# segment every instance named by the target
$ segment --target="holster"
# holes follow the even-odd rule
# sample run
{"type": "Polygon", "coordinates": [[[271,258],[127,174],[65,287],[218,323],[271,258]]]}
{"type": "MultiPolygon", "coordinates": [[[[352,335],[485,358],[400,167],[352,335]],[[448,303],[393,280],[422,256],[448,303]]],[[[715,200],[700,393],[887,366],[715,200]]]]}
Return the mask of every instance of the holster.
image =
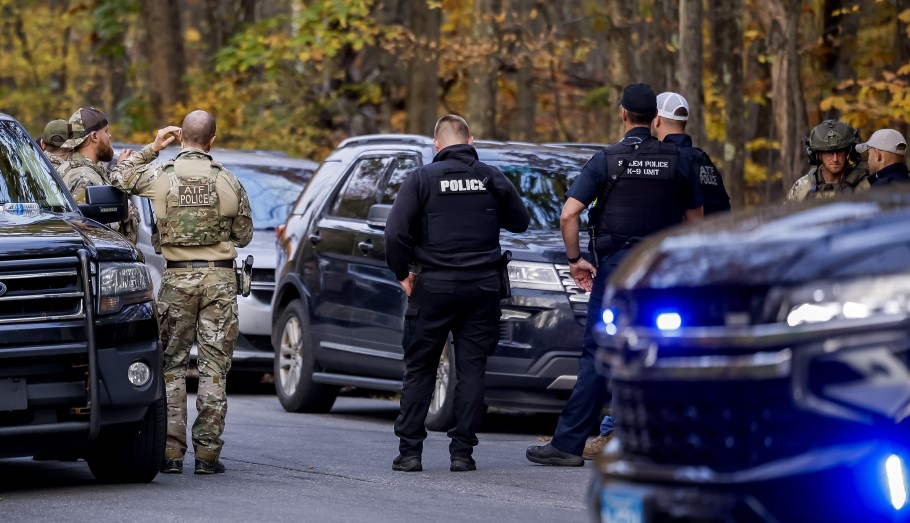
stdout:
{"type": "Polygon", "coordinates": [[[512,252],[507,250],[502,253],[497,269],[498,269],[500,280],[500,299],[510,298],[512,294],[508,272],[508,264],[512,258],[512,252]]]}
{"type": "Polygon", "coordinates": [[[237,282],[237,294],[247,298],[250,295],[251,289],[251,282],[252,270],[254,259],[252,255],[248,255],[242,266],[235,269],[235,271],[237,282]]]}

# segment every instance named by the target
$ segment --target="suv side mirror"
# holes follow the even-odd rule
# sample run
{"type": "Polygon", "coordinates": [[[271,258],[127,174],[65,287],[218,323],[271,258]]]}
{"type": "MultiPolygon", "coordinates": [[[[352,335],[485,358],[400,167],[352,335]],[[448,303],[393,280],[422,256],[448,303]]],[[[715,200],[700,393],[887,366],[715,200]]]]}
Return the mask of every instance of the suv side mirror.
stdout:
{"type": "Polygon", "coordinates": [[[376,204],[371,206],[368,213],[367,222],[368,226],[380,229],[385,229],[388,216],[392,206],[387,204],[376,204]]]}
{"type": "Polygon", "coordinates": [[[128,205],[127,195],[114,187],[106,185],[100,186],[90,186],[86,187],[86,204],[79,204],[79,208],[83,215],[101,223],[112,223],[121,221],[127,218],[128,214],[128,205]]]}

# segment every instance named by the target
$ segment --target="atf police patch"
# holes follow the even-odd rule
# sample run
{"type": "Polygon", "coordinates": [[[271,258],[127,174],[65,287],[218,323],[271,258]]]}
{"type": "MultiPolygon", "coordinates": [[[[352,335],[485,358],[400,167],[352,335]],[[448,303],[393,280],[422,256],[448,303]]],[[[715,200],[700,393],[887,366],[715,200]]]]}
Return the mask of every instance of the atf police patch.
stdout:
{"type": "Polygon", "coordinates": [[[486,189],[482,181],[475,178],[463,177],[465,178],[447,178],[438,180],[437,194],[476,194],[486,192],[486,189]]]}

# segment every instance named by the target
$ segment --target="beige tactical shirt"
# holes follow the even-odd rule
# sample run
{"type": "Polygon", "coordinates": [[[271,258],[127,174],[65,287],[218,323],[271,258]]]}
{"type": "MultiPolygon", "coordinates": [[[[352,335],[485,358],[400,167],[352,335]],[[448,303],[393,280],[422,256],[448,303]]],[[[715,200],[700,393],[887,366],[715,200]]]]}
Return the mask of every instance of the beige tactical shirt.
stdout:
{"type": "Polygon", "coordinates": [[[822,183],[816,184],[816,176],[823,181],[819,172],[820,167],[815,166],[807,174],[797,180],[791,188],[787,197],[787,201],[801,201],[811,198],[831,198],[843,193],[845,194],[867,191],[871,186],[868,180],[869,174],[866,168],[855,166],[851,167],[842,175],[839,183],[832,184],[822,183]]]}
{"type": "MultiPolygon", "coordinates": [[[[237,255],[235,247],[244,247],[252,240],[253,225],[247,193],[235,175],[222,167],[216,180],[221,216],[233,218],[230,240],[211,245],[186,247],[162,246],[162,256],[169,261],[202,260],[206,261],[233,260],[237,255]]],[[[156,216],[166,216],[166,198],[170,188],[170,182],[163,164],[150,163],[159,155],[148,145],[118,164],[110,173],[111,185],[131,194],[150,198],[156,216]]],[[[201,174],[211,172],[212,155],[198,149],[182,149],[177,155],[174,168],[179,172],[197,171],[201,174]]]]}

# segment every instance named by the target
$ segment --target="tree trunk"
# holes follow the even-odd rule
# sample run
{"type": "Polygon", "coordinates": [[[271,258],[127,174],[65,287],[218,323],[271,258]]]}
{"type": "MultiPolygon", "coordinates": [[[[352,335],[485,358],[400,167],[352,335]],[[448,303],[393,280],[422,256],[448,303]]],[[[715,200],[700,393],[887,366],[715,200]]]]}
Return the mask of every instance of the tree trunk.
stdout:
{"type": "MultiPolygon", "coordinates": [[[[606,12],[611,14],[608,19],[606,26],[606,40],[608,60],[606,75],[606,82],[610,89],[610,104],[615,105],[620,100],[623,88],[631,82],[630,65],[628,45],[631,33],[628,25],[631,17],[628,12],[630,8],[624,0],[607,0],[606,12]]],[[[622,135],[621,119],[619,110],[608,110],[605,130],[608,136],[622,135]]]]}
{"type": "Polygon", "coordinates": [[[538,0],[513,0],[509,6],[510,15],[510,32],[515,35],[515,44],[510,53],[513,61],[515,88],[515,105],[512,117],[509,120],[509,137],[516,140],[533,142],[537,139],[535,129],[537,97],[536,93],[535,74],[531,45],[540,38],[540,16],[532,16],[532,12],[537,8],[538,0]]]}
{"type": "Polygon", "coordinates": [[[438,57],[442,12],[440,8],[430,8],[426,0],[417,0],[411,5],[410,28],[414,34],[414,50],[412,58],[408,61],[406,107],[407,112],[405,132],[416,134],[432,135],[437,118],[439,94],[438,57]]]}
{"type": "MultiPolygon", "coordinates": [[[[854,12],[851,8],[856,2],[852,0],[825,0],[823,10],[822,38],[824,43],[820,59],[821,77],[830,80],[821,86],[825,91],[835,88],[840,81],[857,76],[851,64],[854,54],[860,19],[860,12],[854,12]]],[[[840,116],[838,110],[832,109],[821,114],[820,119],[835,119],[840,116]]]]}
{"type": "Polygon", "coordinates": [[[142,3],[142,13],[145,29],[145,54],[147,61],[150,97],[154,125],[160,126],[171,122],[172,112],[177,103],[184,101],[183,79],[185,72],[185,61],[178,0],[147,0],[142,3]]]}
{"type": "Polygon", "coordinates": [[[702,23],[703,11],[702,0],[680,0],[679,19],[679,35],[680,33],[677,73],[680,92],[687,100],[690,110],[690,116],[687,126],[687,131],[692,137],[695,144],[701,148],[706,141],[703,78],[704,65],[703,58],[702,23]]]}
{"type": "Polygon", "coordinates": [[[477,55],[468,68],[468,101],[466,111],[466,119],[475,138],[482,139],[494,139],[498,137],[496,125],[497,68],[496,53],[498,46],[494,16],[498,11],[498,0],[474,0],[474,15],[472,31],[473,42],[477,55]]]}
{"type": "Polygon", "coordinates": [[[798,32],[802,0],[769,0],[758,13],[769,39],[769,52],[775,55],[771,71],[772,83],[772,91],[771,95],[775,120],[776,134],[780,141],[780,147],[783,191],[788,191],[797,178],[803,175],[805,171],[803,141],[807,135],[806,110],[800,79],[800,69],[798,45],[798,32]]]}
{"type": "Polygon", "coordinates": [[[725,102],[725,130],[726,138],[723,145],[723,171],[726,175],[727,188],[731,198],[731,207],[742,208],[744,203],[745,184],[744,177],[745,151],[745,135],[743,127],[744,95],[743,62],[743,0],[712,0],[710,4],[715,13],[713,33],[715,43],[715,69],[718,73],[718,84],[725,102]]]}

